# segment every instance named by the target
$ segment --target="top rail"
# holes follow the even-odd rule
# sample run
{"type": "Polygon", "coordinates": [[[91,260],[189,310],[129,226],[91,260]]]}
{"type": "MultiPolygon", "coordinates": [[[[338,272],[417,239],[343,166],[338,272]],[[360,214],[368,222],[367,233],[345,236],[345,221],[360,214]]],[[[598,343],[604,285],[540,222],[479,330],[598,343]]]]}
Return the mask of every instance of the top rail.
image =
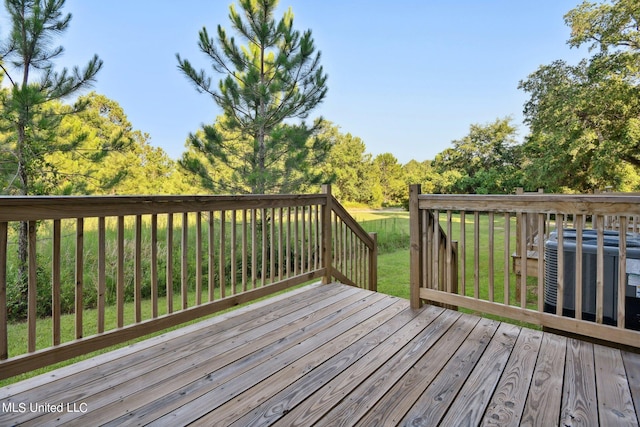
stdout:
{"type": "Polygon", "coordinates": [[[205,196],[194,195],[186,196],[31,196],[25,197],[15,196],[0,196],[0,221],[34,221],[46,219],[56,219],[85,218],[107,216],[158,214],[180,213],[202,211],[237,210],[267,208],[280,208],[316,205],[321,206],[326,204],[327,197],[323,195],[308,195],[251,195],[205,196]]]}
{"type": "Polygon", "coordinates": [[[573,195],[541,194],[536,193],[523,195],[458,195],[420,194],[418,197],[420,209],[457,210],[474,210],[486,212],[509,212],[564,213],[594,215],[620,215],[629,216],[640,215],[640,196],[610,195],[605,194],[599,195],[573,195]]]}

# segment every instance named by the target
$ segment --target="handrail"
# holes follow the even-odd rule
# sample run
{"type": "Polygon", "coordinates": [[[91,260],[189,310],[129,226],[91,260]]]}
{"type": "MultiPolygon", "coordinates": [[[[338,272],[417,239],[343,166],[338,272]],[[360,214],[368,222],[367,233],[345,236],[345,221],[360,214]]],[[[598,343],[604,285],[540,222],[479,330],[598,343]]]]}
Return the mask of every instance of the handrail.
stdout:
{"type": "Polygon", "coordinates": [[[330,186],[323,186],[323,194],[300,195],[160,196],[74,196],[0,197],[0,379],[12,376],[181,324],[316,279],[326,282],[336,279],[352,285],[376,290],[376,243],[331,195],[330,186]],[[16,284],[18,223],[29,224],[27,284],[22,288],[16,284]],[[21,326],[15,319],[25,319],[24,348],[14,349],[10,339],[21,326]],[[51,345],[40,348],[35,336],[43,327],[51,330],[51,345]],[[61,323],[70,317],[63,314],[69,312],[75,328],[72,337],[65,337],[61,323]],[[17,311],[16,298],[26,301],[26,311],[17,311]],[[51,301],[41,308],[42,299],[51,301]]]}
{"type": "MultiPolygon", "coordinates": [[[[377,233],[368,233],[347,211],[333,196],[330,203],[332,213],[334,254],[332,261],[331,274],[342,283],[365,288],[377,292],[377,233]]],[[[330,194],[330,187],[326,186],[323,190],[330,194]]]]}
{"type": "Polygon", "coordinates": [[[638,252],[627,248],[627,241],[639,236],[613,231],[606,235],[619,237],[618,249],[605,248],[605,217],[614,215],[620,222],[620,229],[625,230],[640,213],[640,197],[625,195],[564,195],[538,194],[516,195],[422,195],[419,186],[410,186],[411,228],[411,285],[412,305],[417,306],[426,300],[455,305],[563,331],[640,348],[640,316],[629,303],[627,286],[629,273],[635,275],[632,281],[640,278],[638,252]],[[434,258],[420,237],[436,231],[428,231],[441,223],[459,239],[460,270],[458,291],[443,290],[427,278],[434,266],[434,258]],[[537,258],[537,283],[528,287],[526,274],[521,275],[518,284],[522,290],[515,298],[515,281],[509,265],[517,233],[519,233],[520,253],[526,255],[527,227],[515,227],[515,215],[522,215],[524,224],[530,216],[537,222],[539,230],[556,231],[554,237],[537,238],[537,253],[546,255],[537,258]],[[437,220],[430,228],[421,226],[424,216],[432,213],[437,220]]]}

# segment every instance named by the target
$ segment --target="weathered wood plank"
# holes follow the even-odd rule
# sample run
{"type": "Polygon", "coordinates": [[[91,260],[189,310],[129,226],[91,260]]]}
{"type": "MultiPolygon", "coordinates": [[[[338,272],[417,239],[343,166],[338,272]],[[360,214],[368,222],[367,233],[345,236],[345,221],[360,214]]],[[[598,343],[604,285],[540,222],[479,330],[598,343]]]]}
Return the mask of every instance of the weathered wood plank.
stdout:
{"type": "MultiPolygon", "coordinates": [[[[127,381],[132,381],[133,392],[143,387],[144,381],[149,381],[150,385],[161,382],[168,376],[181,374],[181,370],[172,367],[172,363],[184,370],[193,369],[189,362],[189,357],[193,357],[193,363],[196,367],[199,360],[212,358],[209,346],[214,345],[218,354],[235,351],[231,361],[243,356],[241,351],[252,352],[257,340],[264,335],[274,337],[274,331],[288,323],[310,323],[316,317],[308,314],[317,311],[319,315],[336,312],[340,307],[362,298],[355,290],[345,287],[340,288],[320,287],[305,294],[294,293],[287,301],[280,301],[276,298],[272,303],[246,313],[241,309],[242,316],[223,316],[168,334],[177,350],[170,352],[162,351],[166,345],[164,341],[150,340],[153,345],[136,344],[138,351],[133,352],[129,349],[114,351],[112,363],[102,363],[109,355],[77,364],[33,379],[27,382],[9,386],[2,390],[0,398],[16,402],[27,401],[71,401],[78,398],[86,399],[106,390],[117,387],[127,387],[127,381]],[[244,333],[244,340],[235,338],[244,333]],[[309,294],[315,297],[309,301],[309,294]]],[[[280,336],[286,336],[287,330],[282,330],[280,336]]],[[[160,390],[167,390],[164,385],[160,390]]],[[[220,357],[217,362],[223,363],[220,357]]]]}
{"type": "MultiPolygon", "coordinates": [[[[248,356],[247,364],[250,369],[238,369],[238,363],[228,366],[219,372],[211,375],[211,379],[206,378],[195,387],[191,386],[181,389],[177,395],[169,396],[153,403],[151,410],[144,415],[150,415],[151,425],[162,425],[172,424],[172,420],[179,419],[183,422],[195,421],[200,415],[208,412],[237,397],[238,395],[309,353],[319,351],[323,345],[332,345],[331,341],[348,331],[391,304],[390,299],[379,299],[370,305],[339,322],[324,328],[319,333],[301,340],[297,340],[295,347],[288,348],[275,356],[268,353],[264,355],[254,354],[248,356]]],[[[149,418],[135,417],[137,422],[147,422],[149,418]]],[[[347,340],[343,340],[342,346],[347,346],[347,340]]],[[[113,425],[117,425],[119,420],[115,420],[113,425]]]]}
{"type": "MultiPolygon", "coordinates": [[[[317,400],[308,397],[344,373],[347,369],[368,361],[379,361],[390,351],[406,343],[413,334],[406,332],[413,323],[420,323],[422,319],[417,318],[418,313],[409,309],[405,309],[365,337],[360,345],[352,346],[337,354],[312,371],[302,379],[279,392],[242,417],[235,421],[232,425],[239,426],[254,425],[252,426],[269,425],[289,413],[299,404],[307,399],[306,402],[317,402],[317,400]]],[[[426,311],[421,318],[434,320],[444,310],[433,307],[426,311]]]]}
{"type": "Polygon", "coordinates": [[[503,374],[498,384],[482,421],[482,425],[497,426],[518,425],[521,418],[538,354],[542,340],[542,332],[523,328],[519,335],[503,374]]]}
{"type": "Polygon", "coordinates": [[[503,322],[498,328],[495,334],[462,388],[456,397],[442,422],[442,425],[478,425],[483,415],[508,360],[521,328],[503,322]]]}
{"type": "Polygon", "coordinates": [[[396,302],[353,328],[338,338],[297,360],[283,369],[274,373],[269,379],[258,384],[198,420],[199,424],[211,426],[227,426],[245,414],[249,413],[263,402],[295,383],[296,394],[308,395],[311,391],[311,387],[316,388],[318,383],[322,384],[328,380],[327,376],[335,375],[352,364],[375,347],[384,339],[388,338],[389,330],[378,331],[378,327],[383,326],[407,307],[407,301],[398,299],[396,302]],[[316,380],[309,384],[309,378],[316,380]]]}
{"type": "Polygon", "coordinates": [[[619,350],[599,345],[594,345],[594,355],[596,375],[596,383],[598,399],[598,409],[600,425],[605,426],[638,426],[638,420],[636,416],[627,378],[626,376],[621,354],[619,350]]]}
{"type": "Polygon", "coordinates": [[[407,350],[407,346],[421,334],[427,333],[425,328],[429,326],[431,336],[435,339],[449,329],[455,320],[460,317],[459,314],[431,306],[427,306],[422,314],[409,322],[381,345],[354,364],[349,370],[342,373],[328,383],[317,392],[311,395],[299,405],[289,410],[282,419],[278,420],[274,425],[289,426],[306,426],[314,423],[373,374],[380,369],[386,369],[386,366],[402,356],[407,350]],[[435,320],[431,319],[434,314],[438,316],[435,320]]]}
{"type": "Polygon", "coordinates": [[[567,345],[566,364],[563,389],[560,426],[587,425],[598,419],[597,397],[595,383],[595,372],[593,348],[593,344],[569,338],[567,345]]]}
{"type": "Polygon", "coordinates": [[[365,415],[388,391],[390,387],[406,374],[416,361],[421,358],[430,350],[436,350],[436,357],[444,357],[443,353],[438,351],[440,347],[436,345],[451,328],[427,328],[421,332],[409,343],[401,349],[379,369],[366,378],[362,377],[356,380],[359,385],[349,393],[348,399],[343,399],[320,419],[315,425],[322,426],[351,425],[365,415]]]}
{"type": "Polygon", "coordinates": [[[32,414],[0,412],[0,425],[64,425],[173,424],[256,426],[361,425],[582,425],[637,425],[640,390],[640,356],[477,317],[429,305],[419,310],[408,309],[408,301],[343,285],[316,285],[287,293],[115,351],[0,389],[0,409],[23,402],[86,403],[90,412],[86,414],[69,412],[32,414]]]}
{"type": "MultiPolygon", "coordinates": [[[[166,393],[163,388],[181,391],[175,397],[181,400],[194,398],[213,381],[222,384],[233,380],[237,376],[250,369],[254,369],[271,358],[296,346],[298,340],[304,340],[324,329],[332,327],[342,319],[339,314],[345,306],[348,310],[355,310],[372,303],[376,296],[363,299],[361,295],[355,294],[341,301],[333,301],[333,305],[319,309],[315,304],[284,316],[272,317],[270,321],[257,328],[249,329],[242,325],[235,331],[224,330],[217,339],[206,337],[200,340],[191,339],[189,344],[169,363],[159,363],[154,370],[140,376],[137,371],[128,370],[123,373],[130,375],[118,381],[120,390],[117,396],[107,389],[102,393],[84,397],[84,401],[96,409],[92,411],[91,422],[106,422],[115,418],[115,424],[132,419],[136,415],[156,416],[156,412],[160,411],[160,416],[166,412],[165,400],[159,404],[157,400],[165,397],[166,393]]],[[[80,426],[88,421],[83,417],[77,420],[80,426]]],[[[165,399],[172,402],[172,396],[165,399]]]]}
{"type": "Polygon", "coordinates": [[[636,418],[640,419],[640,354],[622,351],[622,355],[626,373],[636,413],[636,418]]]}
{"type": "Polygon", "coordinates": [[[562,387],[566,348],[566,338],[547,333],[543,335],[539,354],[522,418],[521,425],[528,426],[544,426],[557,425],[559,420],[560,405],[562,396],[562,387]]]}
{"type": "Polygon", "coordinates": [[[430,426],[439,424],[442,418],[448,410],[453,402],[453,398],[457,395],[488,345],[499,326],[499,322],[482,318],[476,326],[453,355],[444,354],[446,364],[431,383],[421,394],[401,421],[403,425],[422,426],[430,426]],[[456,372],[455,376],[450,374],[456,372]]]}

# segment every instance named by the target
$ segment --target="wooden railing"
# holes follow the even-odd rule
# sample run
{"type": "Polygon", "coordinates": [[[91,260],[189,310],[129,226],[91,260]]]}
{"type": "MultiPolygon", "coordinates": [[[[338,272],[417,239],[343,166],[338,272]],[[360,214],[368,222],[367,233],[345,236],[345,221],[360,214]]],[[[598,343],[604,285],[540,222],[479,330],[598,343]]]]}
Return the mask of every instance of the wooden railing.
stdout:
{"type": "Polygon", "coordinates": [[[376,289],[376,239],[364,231],[331,195],[330,186],[323,186],[323,194],[313,195],[41,197],[0,197],[0,378],[5,378],[136,338],[214,313],[312,280],[321,279],[326,283],[335,280],[372,290],[376,289]],[[28,272],[22,288],[18,284],[18,228],[20,223],[28,223],[28,272]],[[42,335],[50,337],[41,345],[42,335]]]}
{"type": "Polygon", "coordinates": [[[627,230],[640,214],[640,196],[608,195],[587,196],[538,194],[518,195],[420,195],[420,186],[410,186],[411,256],[411,303],[414,308],[427,301],[457,306],[566,332],[640,348],[640,246],[640,234],[605,231],[605,219],[614,217],[621,230],[627,230]],[[538,224],[537,230],[547,230],[547,235],[538,237],[536,250],[540,255],[537,262],[537,279],[521,275],[518,284],[511,269],[517,233],[520,244],[519,253],[527,253],[528,227],[516,227],[515,216],[521,216],[521,224],[527,224],[532,217],[538,224]],[[454,241],[458,241],[457,276],[453,273],[454,241]],[[439,235],[445,232],[444,256],[439,235]],[[516,294],[516,284],[522,291],[516,294]]]}

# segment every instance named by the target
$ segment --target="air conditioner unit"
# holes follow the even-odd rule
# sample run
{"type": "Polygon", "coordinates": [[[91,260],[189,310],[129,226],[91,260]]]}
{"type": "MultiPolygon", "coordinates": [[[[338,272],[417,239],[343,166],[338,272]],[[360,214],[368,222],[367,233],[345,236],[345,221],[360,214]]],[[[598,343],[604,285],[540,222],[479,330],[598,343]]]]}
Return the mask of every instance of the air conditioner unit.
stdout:
{"type": "MultiPolygon", "coordinates": [[[[627,233],[626,255],[627,259],[625,294],[625,326],[629,329],[640,330],[640,235],[627,233]]],[[[604,324],[617,325],[619,237],[618,231],[604,231],[604,296],[603,319],[604,324]]],[[[595,321],[596,311],[597,249],[597,230],[583,230],[582,253],[582,319],[595,321]]],[[[564,316],[575,317],[576,229],[563,229],[564,279],[563,306],[562,312],[564,316]]],[[[558,249],[557,232],[553,232],[545,244],[544,312],[556,313],[557,297],[557,259],[558,249]]]]}

